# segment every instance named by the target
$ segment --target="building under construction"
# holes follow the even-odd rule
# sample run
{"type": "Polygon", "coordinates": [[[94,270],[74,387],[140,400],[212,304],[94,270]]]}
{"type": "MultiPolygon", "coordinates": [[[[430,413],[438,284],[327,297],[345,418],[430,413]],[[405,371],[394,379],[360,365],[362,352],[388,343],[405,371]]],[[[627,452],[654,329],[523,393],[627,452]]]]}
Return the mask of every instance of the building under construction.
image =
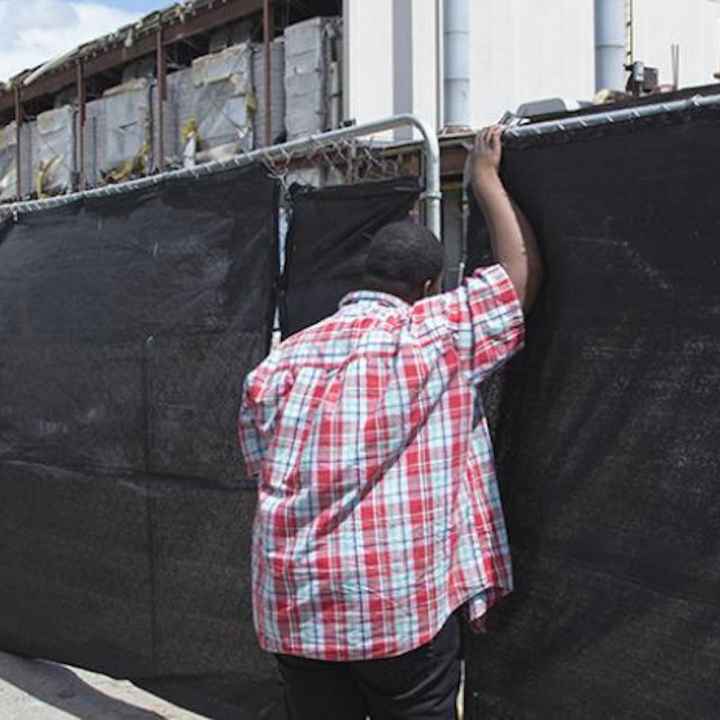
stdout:
{"type": "MultiPolygon", "coordinates": [[[[482,3],[492,23],[478,17],[478,4],[465,1],[340,0],[185,0],[16,76],[0,88],[0,202],[57,195],[222,158],[356,122],[363,123],[402,113],[414,113],[435,129],[464,129],[498,119],[505,110],[528,114],[576,110],[599,89],[625,91],[626,65],[635,69],[635,95],[652,89],[704,84],[712,79],[715,39],[710,22],[720,9],[706,0],[692,0],[693,13],[666,2],[611,0],[554,3],[538,15],[533,3],[522,0],[506,34],[498,1],[482,3]],[[672,39],[672,77],[665,66],[672,39]],[[544,97],[553,101],[539,105],[527,104],[544,97]],[[662,36],[657,49],[647,37],[662,36]],[[485,84],[492,75],[498,87],[485,84]]],[[[458,178],[464,160],[455,135],[444,138],[444,176],[458,178]]],[[[383,139],[404,142],[419,137],[403,130],[383,139]]]]}
{"type": "Polygon", "coordinates": [[[285,140],[337,127],[341,121],[341,88],[342,24],[336,0],[313,2],[311,11],[304,3],[252,0],[191,0],[151,14],[141,20],[15,77],[0,92],[0,199],[5,201],[61,194],[235,155],[285,140]]]}

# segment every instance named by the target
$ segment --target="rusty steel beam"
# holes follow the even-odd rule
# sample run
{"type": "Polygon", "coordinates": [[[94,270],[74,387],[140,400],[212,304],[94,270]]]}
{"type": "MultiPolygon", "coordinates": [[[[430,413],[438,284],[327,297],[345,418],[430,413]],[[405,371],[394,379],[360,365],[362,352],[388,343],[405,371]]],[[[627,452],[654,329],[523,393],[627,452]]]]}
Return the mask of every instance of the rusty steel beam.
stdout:
{"type": "Polygon", "coordinates": [[[164,30],[161,23],[157,30],[156,39],[156,72],[158,88],[158,115],[157,119],[158,131],[158,156],[156,159],[156,167],[161,171],[165,168],[164,118],[165,102],[167,98],[167,80],[166,57],[164,39],[164,30]]]}
{"type": "Polygon", "coordinates": [[[198,34],[259,12],[263,10],[263,0],[229,0],[221,5],[216,2],[214,6],[203,10],[199,10],[196,15],[191,16],[183,22],[166,27],[165,44],[171,44],[186,39],[198,34]]]}
{"type": "Polygon", "coordinates": [[[264,69],[265,103],[265,145],[269,146],[273,143],[272,132],[272,104],[271,100],[272,86],[272,43],[274,32],[272,10],[272,0],[264,0],[263,13],[264,39],[264,54],[265,58],[264,69]]]}
{"type": "MultiPolygon", "coordinates": [[[[462,177],[464,172],[468,151],[464,146],[455,144],[444,146],[441,140],[441,175],[443,178],[452,177],[462,177]]],[[[472,138],[467,141],[471,142],[472,138]]]]}
{"type": "Polygon", "coordinates": [[[21,90],[19,86],[15,84],[14,91],[14,108],[16,127],[16,192],[18,200],[22,199],[22,194],[21,145],[21,133],[23,118],[22,100],[21,95],[21,90]]]}
{"type": "Polygon", "coordinates": [[[84,190],[86,186],[85,163],[85,140],[86,112],[87,100],[83,61],[80,58],[77,62],[76,75],[79,128],[78,133],[78,182],[80,191],[84,190]]]}
{"type": "MultiPolygon", "coordinates": [[[[163,43],[167,46],[259,12],[263,10],[264,0],[228,0],[221,4],[217,3],[202,9],[187,17],[184,21],[166,25],[164,30],[163,43]]],[[[120,67],[130,62],[154,53],[156,48],[155,32],[148,30],[147,34],[140,36],[127,48],[123,42],[106,51],[99,51],[97,55],[84,58],[84,74],[86,79],[103,72],[120,67]]],[[[23,90],[23,98],[24,102],[54,94],[75,84],[75,69],[71,64],[64,68],[41,77],[23,90]]],[[[0,93],[0,113],[13,111],[13,92],[0,93]]]]}

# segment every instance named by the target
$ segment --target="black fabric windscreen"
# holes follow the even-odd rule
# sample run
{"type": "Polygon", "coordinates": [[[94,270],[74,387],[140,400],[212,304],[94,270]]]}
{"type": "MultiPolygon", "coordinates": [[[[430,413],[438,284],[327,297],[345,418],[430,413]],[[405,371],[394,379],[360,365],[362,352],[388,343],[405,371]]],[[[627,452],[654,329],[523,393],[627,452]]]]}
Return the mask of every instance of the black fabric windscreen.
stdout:
{"type": "MultiPolygon", "coordinates": [[[[491,613],[489,634],[473,638],[468,652],[467,713],[474,720],[487,720],[717,718],[720,699],[720,431],[717,406],[720,395],[720,213],[717,188],[717,158],[720,153],[720,110],[668,114],[627,124],[508,141],[502,170],[507,186],[538,231],[546,266],[546,284],[529,320],[527,349],[506,368],[493,433],[514,561],[516,592],[491,613]]],[[[474,212],[469,241],[472,265],[483,261],[481,217],[474,212]]]]}
{"type": "Polygon", "coordinates": [[[277,249],[276,245],[277,187],[261,167],[252,166],[191,180],[168,179],[150,188],[7,218],[0,229],[0,583],[0,649],[71,663],[126,677],[243,673],[255,679],[272,676],[253,636],[249,582],[249,539],[254,503],[237,446],[236,419],[243,378],[267,353],[272,325],[277,249]]]}
{"type": "Polygon", "coordinates": [[[418,200],[421,190],[418,178],[401,178],[318,189],[295,186],[291,196],[292,216],[287,236],[285,268],[280,305],[281,331],[285,338],[333,314],[344,295],[361,287],[365,260],[370,242],[377,231],[386,224],[406,219],[418,200]]]}

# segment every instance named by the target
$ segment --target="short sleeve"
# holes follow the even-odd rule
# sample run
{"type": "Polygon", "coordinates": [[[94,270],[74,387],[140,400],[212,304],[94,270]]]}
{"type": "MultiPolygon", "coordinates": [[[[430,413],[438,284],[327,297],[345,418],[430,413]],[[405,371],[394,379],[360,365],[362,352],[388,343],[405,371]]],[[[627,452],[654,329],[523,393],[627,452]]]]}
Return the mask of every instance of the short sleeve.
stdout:
{"type": "Polygon", "coordinates": [[[524,345],[524,317],[521,305],[513,284],[507,273],[501,265],[497,264],[492,266],[478,269],[461,287],[443,295],[444,311],[449,322],[459,354],[465,362],[473,384],[479,384],[490,374],[501,366],[524,345]]]}
{"type": "Polygon", "coordinates": [[[284,403],[285,396],[293,384],[293,375],[287,368],[283,369],[278,367],[280,357],[277,352],[268,357],[253,371],[246,378],[243,389],[242,400],[238,418],[238,437],[240,447],[249,477],[259,476],[268,451],[269,444],[275,433],[277,419],[284,403]]]}
{"type": "Polygon", "coordinates": [[[257,426],[256,406],[253,400],[251,386],[254,375],[250,374],[245,380],[242,401],[238,418],[238,434],[239,444],[245,464],[248,478],[254,478],[260,474],[261,466],[266,450],[264,440],[257,426]]]}

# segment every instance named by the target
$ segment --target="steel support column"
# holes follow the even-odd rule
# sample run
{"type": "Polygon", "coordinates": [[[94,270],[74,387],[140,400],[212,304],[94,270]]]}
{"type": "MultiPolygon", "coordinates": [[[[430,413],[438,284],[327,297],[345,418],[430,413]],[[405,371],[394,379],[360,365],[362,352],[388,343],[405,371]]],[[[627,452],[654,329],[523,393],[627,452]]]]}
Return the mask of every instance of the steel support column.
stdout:
{"type": "Polygon", "coordinates": [[[165,140],[164,135],[165,127],[164,118],[165,104],[167,97],[167,75],[163,28],[161,24],[158,28],[156,38],[156,68],[158,95],[157,135],[158,141],[158,147],[157,156],[155,164],[157,169],[161,171],[165,168],[165,140]]]}

